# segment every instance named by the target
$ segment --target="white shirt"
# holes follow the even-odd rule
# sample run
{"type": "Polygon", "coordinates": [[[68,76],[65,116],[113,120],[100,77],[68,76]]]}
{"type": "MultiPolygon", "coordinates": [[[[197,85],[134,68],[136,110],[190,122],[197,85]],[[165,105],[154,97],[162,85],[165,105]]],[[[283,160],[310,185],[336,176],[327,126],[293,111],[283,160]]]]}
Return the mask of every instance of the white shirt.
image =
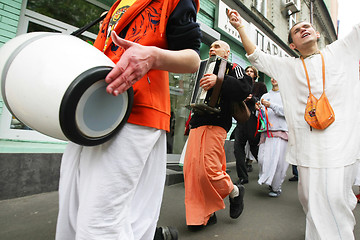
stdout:
{"type": "MultiPolygon", "coordinates": [[[[287,152],[287,161],[292,164],[308,167],[321,168],[339,167],[353,164],[359,156],[360,131],[359,88],[360,30],[360,24],[357,24],[349,35],[344,38],[334,42],[321,51],[325,60],[325,92],[335,113],[335,122],[324,130],[311,129],[304,119],[305,108],[309,92],[303,64],[299,58],[274,56],[266,54],[257,48],[253,54],[248,57],[250,62],[261,71],[277,80],[279,85],[281,96],[283,100],[285,115],[289,130],[289,138],[287,152]]],[[[309,74],[311,90],[315,97],[319,98],[323,91],[322,68],[321,57],[318,53],[305,59],[306,66],[309,74]]]]}

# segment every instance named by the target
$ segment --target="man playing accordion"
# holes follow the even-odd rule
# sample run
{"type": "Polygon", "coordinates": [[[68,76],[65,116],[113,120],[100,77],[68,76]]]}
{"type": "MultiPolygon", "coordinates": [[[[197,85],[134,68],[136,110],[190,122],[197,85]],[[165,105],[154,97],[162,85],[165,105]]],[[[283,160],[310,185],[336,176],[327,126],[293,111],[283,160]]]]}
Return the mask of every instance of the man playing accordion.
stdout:
{"type": "MultiPolygon", "coordinates": [[[[250,77],[246,75],[244,69],[239,66],[234,64],[226,73],[221,84],[221,93],[218,101],[220,112],[193,111],[194,113],[190,121],[191,128],[190,132],[185,156],[184,167],[185,196],[186,218],[188,227],[192,230],[196,230],[210,224],[217,223],[215,211],[226,208],[223,199],[229,195],[230,201],[230,218],[238,218],[242,212],[243,208],[244,186],[240,185],[234,185],[230,177],[226,172],[226,159],[224,145],[227,134],[231,127],[232,123],[232,113],[231,108],[232,102],[236,101],[241,102],[248,96],[251,91],[252,81],[250,77]]],[[[209,53],[210,57],[217,56],[228,60],[230,52],[230,47],[226,42],[219,40],[212,43],[209,53]]],[[[206,73],[200,80],[200,87],[206,91],[212,90],[216,83],[218,76],[212,73],[206,73]]]]}

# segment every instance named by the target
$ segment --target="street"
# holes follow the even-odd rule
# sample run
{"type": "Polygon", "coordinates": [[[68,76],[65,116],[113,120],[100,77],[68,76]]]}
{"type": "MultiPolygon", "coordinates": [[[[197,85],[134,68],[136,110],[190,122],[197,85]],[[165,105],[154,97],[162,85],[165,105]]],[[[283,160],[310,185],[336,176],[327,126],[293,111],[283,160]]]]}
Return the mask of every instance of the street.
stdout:
{"type": "MultiPolygon", "coordinates": [[[[184,187],[183,182],[165,187],[163,202],[158,226],[175,226],[179,231],[179,239],[182,240],[234,240],[238,239],[245,240],[303,240],[305,229],[305,217],[297,195],[297,182],[288,182],[288,178],[292,177],[291,168],[288,169],[288,174],[284,182],[282,195],[277,198],[272,198],[268,197],[268,187],[263,185],[261,186],[257,184],[258,165],[254,163],[254,171],[249,174],[250,178],[250,182],[246,184],[245,203],[244,211],[238,219],[234,220],[229,217],[229,205],[228,198],[225,199],[226,209],[217,212],[217,224],[209,226],[198,232],[191,232],[186,228],[184,198],[184,187]]],[[[20,198],[0,201],[0,240],[49,240],[54,239],[58,206],[58,192],[51,192],[20,198]]],[[[236,172],[234,162],[227,165],[230,176],[235,180],[236,172]]],[[[360,220],[360,203],[354,212],[358,223],[360,220]]],[[[355,227],[355,233],[356,239],[360,239],[360,224],[355,227]]],[[[358,189],[354,188],[357,194],[358,189]]]]}

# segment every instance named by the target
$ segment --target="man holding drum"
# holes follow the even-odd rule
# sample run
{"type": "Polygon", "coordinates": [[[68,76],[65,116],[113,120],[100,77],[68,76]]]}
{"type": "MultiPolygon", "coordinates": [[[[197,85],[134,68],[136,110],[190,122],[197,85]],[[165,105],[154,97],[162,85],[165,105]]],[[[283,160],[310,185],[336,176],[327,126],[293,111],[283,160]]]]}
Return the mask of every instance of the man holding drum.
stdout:
{"type": "Polygon", "coordinates": [[[56,234],[56,240],[89,239],[153,239],[160,210],[166,171],[166,131],[169,131],[170,113],[170,101],[168,71],[182,73],[194,72],[198,69],[200,61],[198,53],[201,41],[200,27],[196,22],[196,16],[200,3],[196,0],[162,0],[158,1],[140,0],[118,0],[111,8],[102,25],[94,45],[117,64],[104,80],[108,83],[106,91],[115,97],[133,86],[134,100],[132,111],[127,122],[115,137],[103,144],[93,147],[85,147],[69,143],[63,155],[59,191],[59,213],[56,234]]]}
{"type": "MultiPolygon", "coordinates": [[[[190,121],[191,128],[188,140],[184,163],[185,200],[186,214],[186,221],[190,230],[197,230],[207,225],[217,223],[215,211],[225,208],[223,199],[229,195],[230,203],[230,218],[238,218],[242,212],[243,208],[243,199],[245,191],[244,186],[240,185],[234,185],[230,177],[226,172],[226,159],[224,145],[227,134],[232,124],[232,116],[231,107],[232,101],[242,102],[251,93],[252,79],[246,75],[244,69],[237,65],[233,65],[224,77],[221,87],[220,107],[221,111],[218,113],[208,113],[195,111],[190,121]]],[[[230,47],[226,42],[219,40],[214,42],[211,46],[209,54],[211,57],[216,55],[225,59],[228,59],[230,52],[230,47]]],[[[200,81],[200,85],[206,92],[214,87],[217,80],[218,76],[212,73],[207,73],[200,81]]]]}

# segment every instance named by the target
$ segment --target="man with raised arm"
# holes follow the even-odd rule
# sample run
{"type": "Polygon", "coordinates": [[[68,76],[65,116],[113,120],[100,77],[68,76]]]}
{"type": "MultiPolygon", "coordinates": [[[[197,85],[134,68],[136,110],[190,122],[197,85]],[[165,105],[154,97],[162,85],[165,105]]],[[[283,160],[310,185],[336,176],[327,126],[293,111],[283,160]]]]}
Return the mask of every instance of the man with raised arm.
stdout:
{"type": "Polygon", "coordinates": [[[359,92],[358,65],[360,57],[360,24],[355,25],[351,33],[343,39],[334,42],[320,51],[318,47],[319,34],[309,22],[299,22],[292,27],[289,32],[289,44],[290,48],[299,52],[301,58],[272,56],[265,53],[255,46],[248,37],[241,17],[236,10],[228,10],[228,17],[231,24],[239,33],[249,61],[261,71],[274,78],[278,81],[284,106],[285,116],[288,124],[289,132],[287,155],[287,162],[298,166],[299,174],[298,194],[306,216],[306,239],[354,239],[353,230],[356,222],[352,211],[356,205],[356,198],[352,188],[354,182],[359,156],[359,110],[359,92]],[[305,120],[304,115],[310,86],[313,95],[318,98],[325,92],[335,115],[335,121],[325,129],[319,129],[311,128],[305,120]]]}

